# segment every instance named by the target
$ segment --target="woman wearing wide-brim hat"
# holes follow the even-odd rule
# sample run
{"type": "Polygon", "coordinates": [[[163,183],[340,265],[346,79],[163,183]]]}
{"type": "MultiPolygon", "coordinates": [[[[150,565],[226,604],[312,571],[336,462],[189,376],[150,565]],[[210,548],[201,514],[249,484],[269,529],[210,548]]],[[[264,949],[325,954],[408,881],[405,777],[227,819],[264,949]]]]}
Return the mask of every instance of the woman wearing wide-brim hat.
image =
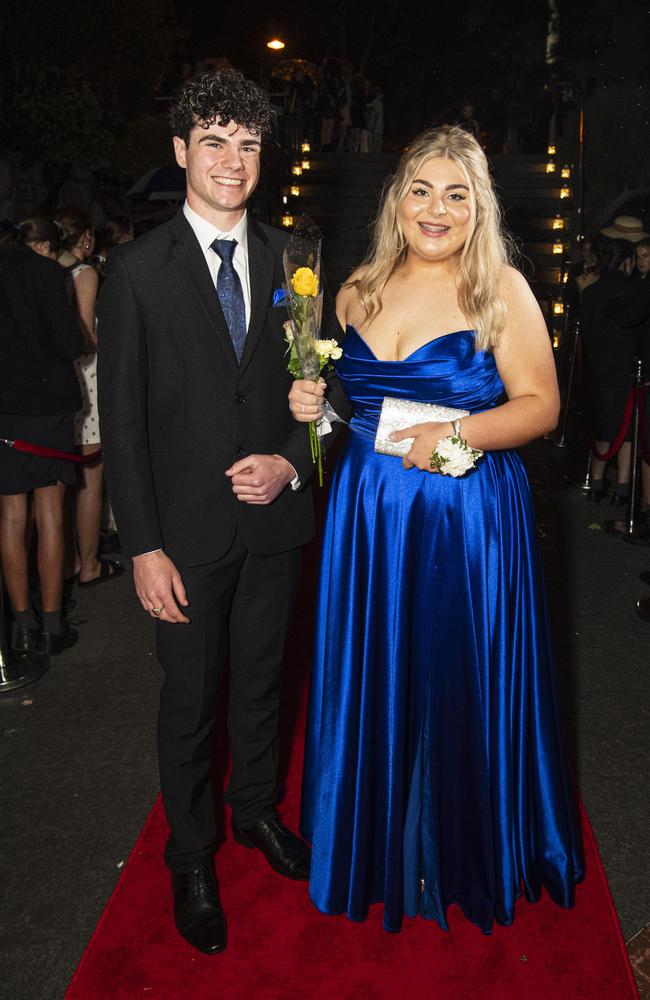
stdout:
{"type": "Polygon", "coordinates": [[[643,224],[641,220],[635,217],[622,215],[615,218],[610,226],[605,227],[600,230],[601,234],[616,239],[624,239],[629,241],[635,243],[642,239],[647,238],[649,234],[644,231],[643,224]]]}

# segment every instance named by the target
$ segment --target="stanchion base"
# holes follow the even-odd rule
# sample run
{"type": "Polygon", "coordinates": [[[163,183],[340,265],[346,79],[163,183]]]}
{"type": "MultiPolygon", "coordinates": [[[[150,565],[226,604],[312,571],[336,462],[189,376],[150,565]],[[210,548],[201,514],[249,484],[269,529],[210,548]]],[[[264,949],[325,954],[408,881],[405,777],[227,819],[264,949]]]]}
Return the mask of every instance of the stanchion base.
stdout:
{"type": "Polygon", "coordinates": [[[631,544],[639,546],[650,546],[650,535],[644,531],[637,531],[623,535],[623,540],[631,544]]]}
{"type": "Polygon", "coordinates": [[[585,495],[592,493],[591,485],[583,480],[577,480],[570,476],[566,475],[562,478],[566,484],[576,489],[585,495]]]}
{"type": "Polygon", "coordinates": [[[622,519],[610,519],[602,522],[602,528],[604,532],[612,536],[616,536],[629,543],[641,546],[650,546],[650,533],[645,529],[636,529],[630,532],[626,521],[622,519]]]}
{"type": "Polygon", "coordinates": [[[49,670],[49,660],[47,656],[31,652],[24,652],[11,654],[0,662],[0,694],[9,692],[37,681],[49,670]]]}

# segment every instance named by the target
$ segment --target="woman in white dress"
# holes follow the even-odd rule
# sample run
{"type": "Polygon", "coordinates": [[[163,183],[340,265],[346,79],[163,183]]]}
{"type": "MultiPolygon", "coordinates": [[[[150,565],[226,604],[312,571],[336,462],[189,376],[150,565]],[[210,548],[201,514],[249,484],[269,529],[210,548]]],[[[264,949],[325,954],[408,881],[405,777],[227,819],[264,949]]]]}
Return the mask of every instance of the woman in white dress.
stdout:
{"type": "MultiPolygon", "coordinates": [[[[97,339],[95,325],[95,312],[99,275],[87,262],[94,249],[94,234],[90,218],[81,209],[67,208],[58,213],[57,221],[62,229],[62,245],[64,249],[59,259],[70,279],[71,293],[86,340],[87,352],[75,361],[81,389],[83,405],[75,418],[75,443],[80,453],[87,455],[99,450],[101,445],[97,399],[96,365],[97,361],[97,339]]],[[[98,555],[103,503],[103,464],[100,458],[82,466],[75,508],[76,534],[75,574],[79,576],[79,587],[94,586],[121,574],[124,570],[119,562],[99,559],[98,555]]]]}

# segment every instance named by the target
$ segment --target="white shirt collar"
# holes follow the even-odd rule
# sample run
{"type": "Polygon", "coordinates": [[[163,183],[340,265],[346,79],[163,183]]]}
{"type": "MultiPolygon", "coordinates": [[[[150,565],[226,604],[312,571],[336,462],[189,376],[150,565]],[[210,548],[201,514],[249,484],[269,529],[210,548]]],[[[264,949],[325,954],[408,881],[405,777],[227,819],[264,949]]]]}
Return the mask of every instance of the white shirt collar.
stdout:
{"type": "Polygon", "coordinates": [[[186,200],[183,206],[183,213],[194,232],[204,254],[210,249],[212,242],[216,239],[234,239],[238,242],[237,254],[240,249],[247,255],[247,214],[245,210],[242,217],[230,231],[223,231],[219,229],[191,208],[186,200]]]}

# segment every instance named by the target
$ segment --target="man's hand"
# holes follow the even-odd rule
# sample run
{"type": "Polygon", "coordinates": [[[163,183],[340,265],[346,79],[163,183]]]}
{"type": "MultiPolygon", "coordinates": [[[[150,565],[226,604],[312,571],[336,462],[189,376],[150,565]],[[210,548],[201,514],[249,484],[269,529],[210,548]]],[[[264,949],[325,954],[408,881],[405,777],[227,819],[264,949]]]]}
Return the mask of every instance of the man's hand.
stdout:
{"type": "Polygon", "coordinates": [[[439,440],[454,433],[451,423],[424,423],[393,432],[390,436],[390,439],[397,442],[409,438],[415,438],[409,452],[402,459],[404,468],[409,469],[416,467],[424,471],[437,472],[430,464],[431,455],[439,440]]]}
{"type": "Polygon", "coordinates": [[[188,623],[190,619],[183,614],[179,606],[188,607],[186,592],[180,574],[174,564],[162,551],[154,551],[133,557],[133,570],[135,589],[144,609],[157,619],[171,623],[188,623]]]}
{"type": "Polygon", "coordinates": [[[251,455],[234,463],[225,473],[231,479],[233,491],[240,501],[256,505],[269,505],[296,476],[296,471],[288,461],[279,455],[251,455]]]}
{"type": "Polygon", "coordinates": [[[301,379],[295,380],[289,394],[289,406],[293,416],[298,422],[311,422],[320,419],[323,413],[323,403],[324,395],[327,384],[321,377],[317,382],[301,379]]]}

